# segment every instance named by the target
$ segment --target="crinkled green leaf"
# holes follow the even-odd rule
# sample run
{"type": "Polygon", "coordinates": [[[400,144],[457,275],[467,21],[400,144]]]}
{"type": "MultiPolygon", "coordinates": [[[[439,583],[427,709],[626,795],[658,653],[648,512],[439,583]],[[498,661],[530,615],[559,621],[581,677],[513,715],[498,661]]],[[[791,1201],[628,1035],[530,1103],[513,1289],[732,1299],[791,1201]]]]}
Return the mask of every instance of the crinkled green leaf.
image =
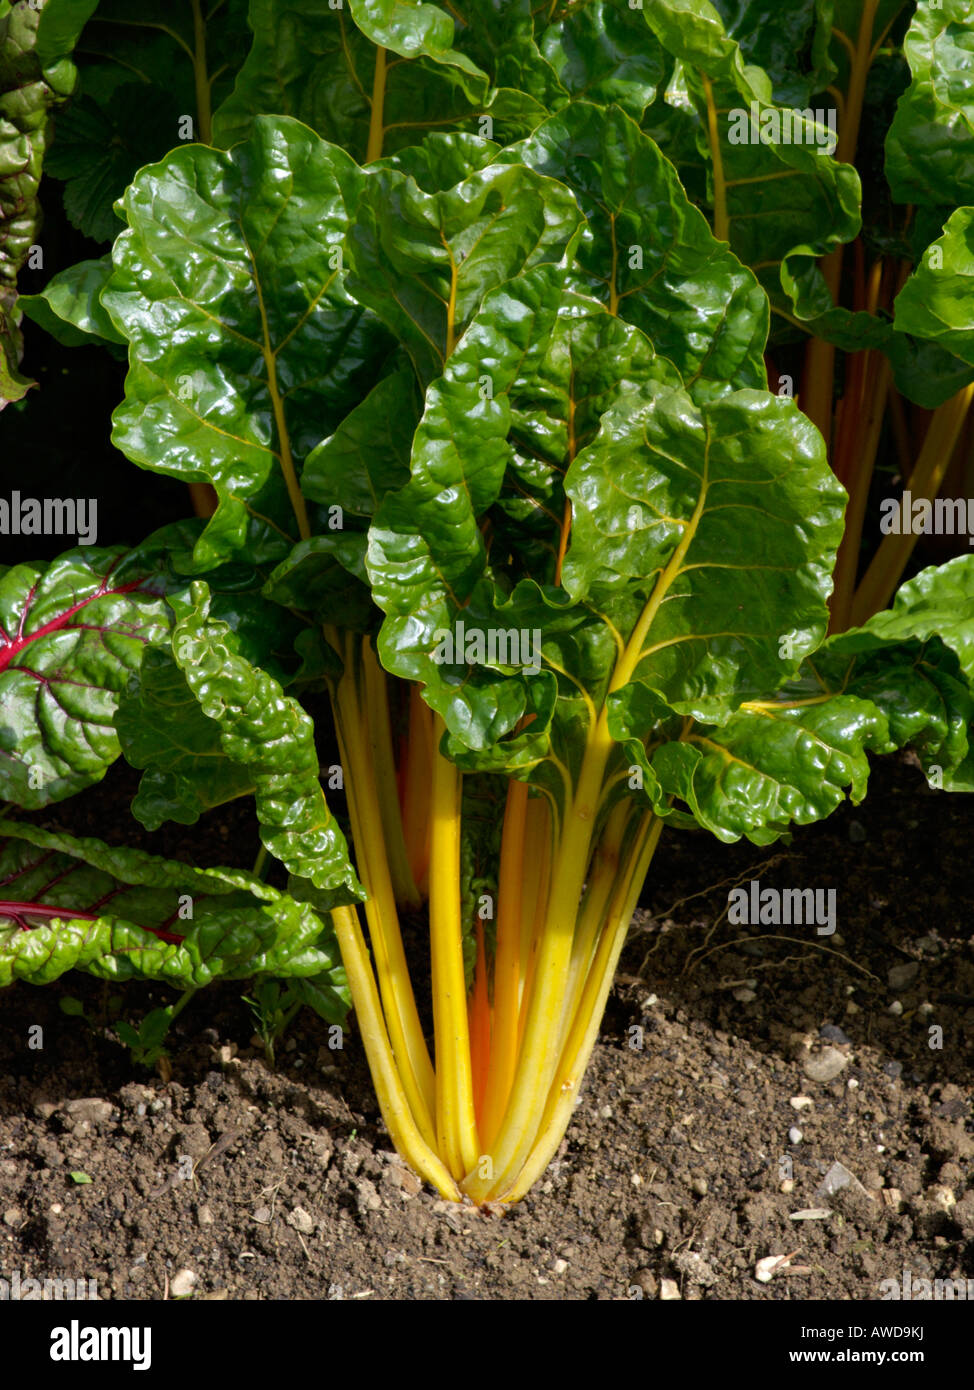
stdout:
{"type": "Polygon", "coordinates": [[[371,516],[385,493],[403,486],[409,479],[409,461],[413,435],[420,416],[420,406],[413,373],[406,369],[390,374],[378,383],[360,405],[350,412],[330,437],[315,448],[307,457],[301,479],[302,490],[306,496],[328,507],[340,507],[343,513],[361,517],[371,516]]]}
{"type": "Polygon", "coordinates": [[[390,50],[407,59],[423,56],[477,73],[479,69],[464,55],[453,48],[454,22],[447,10],[424,0],[348,0],[355,24],[376,45],[390,50]]]}
{"type": "Polygon", "coordinates": [[[22,348],[16,304],[16,278],[37,238],[40,218],[38,194],[43,162],[51,134],[49,116],[53,107],[72,90],[76,74],[68,55],[79,14],[77,0],[48,0],[42,5],[17,4],[0,12],[0,409],[10,401],[20,400],[34,383],[19,371],[22,348]],[[38,34],[43,24],[44,40],[38,51],[38,34]]]}
{"type": "Polygon", "coordinates": [[[464,0],[464,4],[452,8],[456,24],[453,46],[469,55],[488,74],[494,86],[516,90],[529,96],[545,111],[553,108],[565,99],[566,93],[550,61],[542,54],[539,43],[546,17],[544,9],[534,11],[531,0],[464,0]]]}
{"type": "Polygon", "coordinates": [[[23,564],[0,571],[0,798],[31,810],[59,800],[100,779],[120,751],[112,721],[119,698],[132,672],[137,671],[146,647],[166,639],[172,617],[162,596],[165,586],[157,564],[115,548],[78,547],[43,567],[23,564]]]}
{"type": "Polygon", "coordinates": [[[81,261],[56,274],[39,294],[20,296],[18,303],[23,312],[66,346],[84,346],[101,343],[115,346],[126,342],[112,322],[100,299],[101,292],[113,270],[109,255],[97,260],[81,261]]]}
{"type": "Polygon", "coordinates": [[[338,1019],[349,1002],[332,927],[309,908],[243,871],[223,868],[200,869],[133,849],[111,847],[94,838],[76,838],[0,819],[0,876],[5,897],[0,904],[0,988],[18,979],[46,984],[73,968],[116,982],[142,977],[194,990],[219,978],[241,979],[257,975],[308,977],[329,986],[338,1019]]]}
{"type": "Polygon", "coordinates": [[[942,237],[935,241],[899,294],[895,306],[895,322],[897,329],[930,340],[967,364],[974,365],[974,298],[970,292],[974,281],[974,208],[960,207],[949,217],[942,237]]]}
{"type": "Polygon", "coordinates": [[[226,756],[250,771],[253,778],[262,839],[267,849],[294,874],[307,879],[319,890],[356,896],[362,893],[349,861],[345,839],[327,805],[318,778],[319,767],[312,722],[297,701],[284,695],[277,681],[233,650],[227,625],[209,617],[210,598],[206,586],[200,582],[192,585],[191,600],[173,631],[173,653],[204,714],[219,725],[221,745],[226,756]]]}
{"type": "Polygon", "coordinates": [[[123,199],[129,227],[114,244],[114,273],[101,299],[131,347],[125,400],[114,413],[114,441],[135,463],[191,481],[210,481],[216,489],[220,505],[197,550],[211,562],[246,545],[249,519],[258,516],[281,532],[280,559],[299,534],[285,475],[293,467],[296,480],[304,456],[366,392],[374,365],[388,349],[384,331],[346,294],[339,247],[347,222],[347,204],[356,199],[363,176],[349,157],[293,119],[260,117],[249,140],[226,153],[194,144],[141,171],[123,199]]]}
{"type": "Polygon", "coordinates": [[[772,691],[822,639],[833,557],[841,536],[844,493],[828,468],[820,436],[791,401],[756,392],[735,392],[697,407],[683,391],[648,383],[638,396],[624,397],[603,417],[600,435],[575,459],[566,484],[573,507],[572,541],[563,571],[565,588],[576,601],[585,598],[636,645],[631,679],[651,687],[677,714],[722,723],[734,704],[772,691]]]}
{"type": "Polygon", "coordinates": [[[702,214],[689,203],[674,169],[658,148],[617,106],[603,110],[579,101],[549,119],[531,137],[501,152],[498,162],[521,162],[565,183],[575,192],[588,223],[577,253],[586,289],[608,303],[611,309],[643,330],[661,354],[670,358],[698,394],[710,394],[737,386],[766,385],[763,353],[768,331],[768,301],[752,273],[712,234],[702,214]]]}
{"type": "Polygon", "coordinates": [[[132,805],[133,815],[151,831],[168,820],[194,825],[203,812],[254,791],[254,779],[249,769],[226,758],[221,744],[219,726],[203,713],[180,668],[167,650],[149,649],[128,692],[121,697],[114,721],[122,753],[131,766],[146,770],[132,805]]]}
{"type": "Polygon", "coordinates": [[[351,631],[369,631],[374,624],[375,614],[369,591],[365,566],[367,539],[365,531],[348,529],[314,536],[296,546],[268,578],[265,592],[270,599],[303,614],[318,624],[329,623],[351,631]]]}
{"type": "Polygon", "coordinates": [[[615,103],[638,122],[646,108],[654,99],[668,69],[661,46],[646,32],[645,20],[639,9],[620,5],[610,0],[582,0],[546,29],[541,40],[541,50],[572,97],[603,105],[615,103]]]}
{"type": "Polygon", "coordinates": [[[902,97],[886,138],[886,174],[896,202],[939,206],[974,203],[974,3],[970,0],[919,0],[902,47],[911,69],[912,81],[902,97]]]}
{"type": "Polygon", "coordinates": [[[829,131],[798,118],[799,143],[789,109],[789,140],[781,126],[777,143],[771,130],[767,141],[750,138],[750,127],[732,112],[775,111],[779,120],[785,108],[775,107],[769,74],[746,60],[741,45],[729,35],[716,8],[706,0],[655,0],[643,10],[646,22],[664,48],[681,65],[687,93],[697,116],[698,147],[708,164],[710,204],[718,202],[721,182],[725,192],[726,232],[719,228],[743,263],[754,267],[773,300],[779,298],[778,267],[797,248],[819,257],[855,236],[860,226],[860,182],[855,169],[830,157],[827,141],[829,131]]]}
{"type": "Polygon", "coordinates": [[[378,168],[368,176],[347,241],[349,293],[376,313],[398,337],[424,385],[439,375],[444,363],[488,292],[533,265],[561,261],[572,246],[580,225],[579,211],[567,188],[524,167],[490,165],[450,189],[428,195],[409,177],[390,167],[378,168]]]}
{"type": "MultiPolygon", "coordinates": [[[[276,113],[295,116],[363,162],[368,146],[377,48],[343,7],[333,7],[328,0],[250,0],[249,21],[254,41],[231,94],[214,114],[214,135],[217,143],[227,147],[250,134],[254,120],[259,114],[276,113]]],[[[508,88],[490,90],[487,78],[459,51],[446,49],[437,57],[394,58],[387,63],[384,83],[382,149],[385,154],[421,141],[429,131],[465,126],[482,135],[481,121],[524,133],[545,116],[544,108],[529,94],[508,88]]]]}

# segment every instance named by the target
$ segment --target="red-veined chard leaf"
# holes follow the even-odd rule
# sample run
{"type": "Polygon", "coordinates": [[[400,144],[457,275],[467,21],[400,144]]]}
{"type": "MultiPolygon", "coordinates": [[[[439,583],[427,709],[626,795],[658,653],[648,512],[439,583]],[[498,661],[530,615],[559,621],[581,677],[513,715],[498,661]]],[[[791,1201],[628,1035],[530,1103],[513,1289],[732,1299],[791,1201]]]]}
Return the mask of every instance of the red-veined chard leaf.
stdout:
{"type": "Polygon", "coordinates": [[[335,1021],[341,1021],[348,1003],[344,974],[329,920],[242,870],[196,867],[133,849],[109,846],[94,838],[77,838],[6,820],[0,822],[0,989],[19,979],[38,985],[51,982],[70,969],[80,969],[98,977],[120,981],[142,977],[193,990],[220,978],[241,979],[257,975],[312,977],[331,986],[335,1021]]]}
{"type": "Polygon", "coordinates": [[[31,810],[59,800],[100,779],[120,751],[112,721],[119,697],[132,673],[138,670],[145,649],[166,639],[172,618],[163,596],[165,585],[158,563],[128,554],[121,548],[77,548],[44,567],[24,564],[0,570],[0,798],[31,810]]]}

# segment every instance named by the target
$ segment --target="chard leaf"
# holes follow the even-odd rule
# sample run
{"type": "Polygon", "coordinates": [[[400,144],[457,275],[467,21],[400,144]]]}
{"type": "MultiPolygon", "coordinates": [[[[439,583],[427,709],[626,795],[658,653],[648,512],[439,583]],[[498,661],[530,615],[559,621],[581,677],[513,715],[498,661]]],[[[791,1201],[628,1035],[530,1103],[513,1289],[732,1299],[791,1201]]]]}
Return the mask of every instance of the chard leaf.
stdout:
{"type": "Polygon", "coordinates": [[[19,371],[22,349],[16,291],[17,276],[37,238],[40,216],[38,194],[42,167],[51,135],[50,112],[73,88],[77,72],[70,60],[70,51],[92,4],[73,0],[48,0],[43,4],[19,4],[0,8],[0,410],[9,402],[21,400],[34,383],[19,371]]]}
{"type": "Polygon", "coordinates": [[[225,757],[221,743],[219,726],[203,713],[173,655],[162,649],[147,650],[138,676],[120,700],[114,721],[122,753],[131,766],[146,770],[131,808],[134,816],[151,831],[169,820],[194,825],[203,812],[254,791],[254,777],[248,768],[225,757]]]}
{"type": "Polygon", "coordinates": [[[698,149],[708,162],[708,198],[715,210],[715,235],[727,238],[740,260],[756,269],[773,302],[781,299],[777,268],[793,251],[819,257],[854,237],[860,228],[860,184],[853,166],[836,162],[826,151],[824,130],[817,131],[800,117],[797,138],[786,138],[782,119],[787,113],[790,137],[794,135],[790,109],[775,106],[769,74],[746,61],[740,43],[729,35],[716,8],[707,0],[656,0],[642,11],[649,26],[665,50],[680,63],[687,96],[695,112],[698,149]],[[765,127],[768,140],[752,139],[738,112],[750,114],[753,102],[765,127]]]}
{"type": "Polygon", "coordinates": [[[547,120],[531,137],[502,151],[497,162],[523,163],[567,184],[576,195],[588,223],[577,253],[586,290],[606,302],[611,310],[641,328],[661,354],[671,359],[697,395],[710,395],[736,386],[766,386],[763,352],[768,332],[768,301],[752,273],[711,232],[702,214],[690,204],[674,169],[653,141],[617,106],[604,111],[579,101],[547,120]]]}
{"type": "Polygon", "coordinates": [[[536,17],[530,0],[464,0],[462,7],[453,10],[457,25],[454,37],[455,47],[469,55],[488,74],[494,86],[516,90],[529,96],[541,106],[541,114],[565,100],[566,93],[546,55],[542,56],[536,36],[536,17]]]}
{"type": "Polygon", "coordinates": [[[376,360],[388,350],[383,330],[346,294],[339,247],[347,224],[347,205],[357,197],[363,176],[349,157],[292,119],[260,117],[249,140],[228,154],[198,145],[185,147],[140,172],[123,200],[129,227],[114,244],[115,270],[101,299],[130,348],[125,400],[114,413],[114,441],[136,464],[192,481],[210,481],[216,489],[220,507],[197,546],[198,561],[210,564],[252,544],[247,531],[254,518],[280,534],[274,560],[280,560],[298,537],[296,510],[303,506],[297,480],[302,459],[364,394],[376,360]]]}
{"type": "Polygon", "coordinates": [[[453,20],[446,10],[422,0],[348,0],[357,27],[376,45],[389,49],[407,59],[422,55],[440,62],[460,67],[478,76],[480,71],[470,59],[453,48],[453,20]]]}
{"type": "Polygon", "coordinates": [[[371,517],[384,493],[400,488],[408,481],[411,442],[420,414],[419,401],[413,373],[407,369],[395,372],[381,380],[363,401],[348,414],[332,435],[311,451],[306,460],[301,480],[302,490],[306,496],[330,508],[336,506],[352,516],[371,517]]]}
{"type": "Polygon", "coordinates": [[[582,0],[544,30],[540,49],[572,97],[601,105],[616,104],[638,122],[664,82],[667,66],[662,48],[646,31],[644,18],[638,9],[620,6],[608,0],[582,0]]]}
{"type": "Polygon", "coordinates": [[[307,907],[243,871],[223,868],[202,869],[135,850],[112,847],[92,838],[80,839],[0,819],[0,872],[6,897],[0,904],[0,989],[18,979],[45,985],[73,968],[116,982],[143,977],[194,990],[219,978],[241,979],[257,975],[309,977],[327,982],[335,1021],[341,1021],[348,1006],[348,995],[331,926],[307,907]]]}
{"type": "MultiPolygon", "coordinates": [[[[974,275],[974,208],[960,207],[952,213],[944,228],[943,236],[933,243],[897,297],[895,308],[895,323],[898,330],[916,335],[935,343],[966,364],[974,366],[974,309],[971,302],[970,289],[974,275]]],[[[961,384],[971,380],[969,371],[961,384]]]]}
{"type": "MultiPolygon", "coordinates": [[[[869,768],[866,753],[887,753],[906,746],[914,747],[935,786],[956,790],[974,790],[974,763],[969,742],[974,713],[974,557],[963,556],[941,567],[932,567],[901,587],[893,607],[859,628],[830,637],[773,699],[746,702],[720,727],[699,723],[668,741],[661,737],[649,753],[631,740],[626,747],[647,774],[646,788],[652,797],[675,796],[687,805],[698,823],[728,842],[743,835],[763,844],[780,835],[790,823],[808,823],[828,815],[843,798],[846,787],[856,803],[864,797],[869,768]]],[[[666,710],[646,687],[629,686],[611,701],[613,732],[662,726],[666,710]]]]}
{"type": "MultiPolygon", "coordinates": [[[[679,739],[667,741],[653,754],[651,766],[660,791],[684,801],[698,824],[728,843],[745,835],[763,845],[783,833],[791,823],[808,824],[829,815],[844,799],[848,787],[855,803],[864,797],[869,768],[866,751],[887,752],[892,748],[885,719],[872,701],[844,695],[821,705],[739,712],[719,727],[696,725],[679,739]]],[[[640,716],[639,699],[618,701],[619,724],[630,729],[640,716]]]]}
{"type": "Polygon", "coordinates": [[[844,494],[827,465],[820,436],[790,400],[742,390],[696,406],[681,389],[647,383],[638,394],[623,397],[604,415],[599,437],[578,455],[568,475],[567,490],[573,505],[572,540],[563,572],[564,587],[576,602],[584,599],[605,615],[629,643],[630,679],[646,685],[680,715],[722,724],[735,703],[758,698],[775,688],[822,639],[835,550],[841,537],[844,494]]]}
{"type": "MultiPolygon", "coordinates": [[[[226,147],[250,135],[255,118],[267,111],[297,117],[326,139],[344,147],[359,161],[365,161],[368,145],[377,47],[358,25],[360,14],[376,34],[387,32],[379,14],[358,6],[350,19],[345,8],[323,0],[250,0],[248,20],[254,40],[231,94],[214,114],[215,142],[226,147]]],[[[418,142],[431,130],[468,125],[478,132],[485,117],[522,135],[545,116],[544,108],[527,93],[509,88],[490,90],[486,76],[462,53],[448,47],[429,57],[419,53],[387,63],[384,82],[382,146],[385,154],[418,142]]],[[[425,9],[449,18],[434,6],[395,6],[404,12],[425,9]]]]}
{"type": "Polygon", "coordinates": [[[347,241],[350,294],[377,314],[398,337],[424,386],[435,379],[486,295],[503,282],[534,265],[561,261],[572,247],[580,226],[579,212],[568,189],[523,167],[490,165],[449,189],[427,195],[411,178],[390,167],[380,167],[368,176],[347,241]]]}
{"type": "Polygon", "coordinates": [[[348,529],[312,537],[294,547],[290,555],[276,567],[267,582],[265,593],[272,601],[300,612],[315,624],[334,623],[340,618],[340,626],[351,631],[367,632],[374,626],[375,612],[368,588],[365,564],[367,540],[365,531],[348,529]]]}
{"type": "Polygon", "coordinates": [[[0,569],[0,798],[33,810],[99,781],[120,751],[112,718],[131,674],[139,668],[145,649],[166,639],[172,618],[163,596],[165,584],[157,559],[118,548],[78,547],[42,568],[25,564],[0,569]]]}
{"type": "Polygon", "coordinates": [[[18,304],[25,314],[66,346],[88,346],[93,344],[122,345],[126,341],[115,327],[101,301],[101,293],[113,270],[109,255],[97,260],[81,261],[54,276],[39,294],[19,296],[18,304]]]}
{"type": "Polygon", "coordinates": [[[312,721],[297,701],[284,695],[278,682],[235,650],[227,624],[210,618],[210,597],[206,584],[195,582],[173,633],[172,652],[204,714],[218,725],[221,746],[226,757],[248,770],[253,780],[262,840],[268,850],[294,875],[308,880],[317,889],[348,901],[362,894],[349,860],[345,839],[327,805],[319,780],[319,767],[312,721]]]}
{"type": "Polygon", "coordinates": [[[919,0],[902,47],[913,77],[901,99],[886,138],[886,175],[896,203],[938,206],[974,203],[974,99],[971,88],[974,66],[974,4],[969,0],[919,0]]]}

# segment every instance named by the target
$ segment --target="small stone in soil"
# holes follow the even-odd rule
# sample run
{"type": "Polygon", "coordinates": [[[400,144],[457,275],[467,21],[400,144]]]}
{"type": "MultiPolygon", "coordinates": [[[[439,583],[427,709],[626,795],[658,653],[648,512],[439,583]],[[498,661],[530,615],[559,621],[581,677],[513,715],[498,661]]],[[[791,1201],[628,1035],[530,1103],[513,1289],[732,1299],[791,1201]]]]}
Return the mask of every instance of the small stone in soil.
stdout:
{"type": "Polygon", "coordinates": [[[788,1138],[790,1143],[794,1145],[801,1143],[803,1136],[802,1132],[798,1127],[792,1126],[788,1132],[788,1138]]]}
{"type": "Polygon", "coordinates": [[[294,1208],[288,1216],[287,1223],[298,1232],[305,1235],[312,1234],[314,1230],[314,1221],[310,1214],[303,1208],[299,1206],[294,1208]]]}
{"type": "Polygon", "coordinates": [[[695,1195],[702,1197],[708,1194],[709,1186],[706,1178],[700,1177],[695,1177],[691,1183],[691,1189],[695,1195]]]}
{"type": "Polygon", "coordinates": [[[833,1046],[827,1046],[818,1055],[811,1055],[806,1058],[803,1067],[804,1074],[810,1079],[821,1083],[825,1083],[832,1080],[840,1074],[850,1060],[849,1056],[833,1046]]]}
{"type": "Polygon", "coordinates": [[[170,1292],[174,1298],[187,1297],[193,1293],[198,1282],[198,1276],[191,1270],[185,1268],[178,1271],[174,1276],[170,1284],[170,1292]]]}
{"type": "Polygon", "coordinates": [[[660,1301],[679,1301],[681,1296],[678,1285],[673,1279],[664,1279],[661,1281],[660,1296],[660,1301]]]}
{"type": "Polygon", "coordinates": [[[819,1030],[819,1035],[822,1040],[841,1045],[851,1045],[852,1040],[842,1029],[833,1024],[825,1024],[819,1030]]]}
{"type": "Polygon", "coordinates": [[[890,968],[887,975],[888,983],[890,988],[896,990],[906,989],[914,982],[919,972],[919,964],[914,961],[897,965],[890,968]]]}

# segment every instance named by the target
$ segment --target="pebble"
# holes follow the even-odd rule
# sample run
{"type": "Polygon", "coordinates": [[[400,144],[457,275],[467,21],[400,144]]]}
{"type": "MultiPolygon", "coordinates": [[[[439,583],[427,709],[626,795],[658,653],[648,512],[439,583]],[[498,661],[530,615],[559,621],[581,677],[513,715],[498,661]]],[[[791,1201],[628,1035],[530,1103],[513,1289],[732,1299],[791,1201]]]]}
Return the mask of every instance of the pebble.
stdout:
{"type": "Polygon", "coordinates": [[[287,1223],[301,1234],[310,1235],[314,1230],[314,1220],[304,1208],[296,1206],[287,1217],[287,1223]]]}
{"type": "Polygon", "coordinates": [[[99,1098],[84,1098],[66,1101],[63,1108],[66,1114],[76,1122],[87,1122],[91,1124],[98,1124],[107,1122],[111,1118],[113,1107],[109,1101],[99,1098]]]}
{"type": "Polygon", "coordinates": [[[214,1224],[214,1216],[212,1210],[208,1204],[202,1204],[197,1211],[197,1221],[200,1226],[214,1224]]]}
{"type": "Polygon", "coordinates": [[[882,1063],[882,1069],[885,1074],[894,1080],[898,1079],[902,1076],[903,1068],[903,1064],[896,1060],[890,1060],[882,1063]]]}
{"type": "Polygon", "coordinates": [[[259,1224],[269,1224],[271,1220],[271,1211],[269,1207],[265,1206],[261,1206],[253,1210],[252,1219],[259,1224]]]}
{"type": "Polygon", "coordinates": [[[814,1081],[821,1083],[829,1082],[839,1075],[848,1063],[850,1059],[848,1055],[840,1051],[835,1046],[827,1046],[819,1053],[808,1056],[804,1062],[803,1069],[805,1076],[814,1081]]]}
{"type": "Polygon", "coordinates": [[[814,1103],[811,1097],[803,1095],[798,1095],[790,1098],[789,1102],[793,1109],[800,1111],[813,1107],[814,1103]]]}
{"type": "Polygon", "coordinates": [[[24,1223],[24,1214],[21,1208],[14,1206],[5,1210],[3,1214],[3,1221],[6,1226],[13,1228],[18,1228],[24,1223]]]}
{"type": "Polygon", "coordinates": [[[798,1127],[792,1126],[788,1132],[788,1138],[790,1143],[794,1145],[800,1144],[803,1138],[803,1133],[798,1127]]]}
{"type": "Polygon", "coordinates": [[[852,1040],[842,1029],[833,1024],[826,1024],[821,1027],[819,1031],[819,1035],[822,1040],[842,1045],[851,1045],[852,1040]]]}
{"type": "Polygon", "coordinates": [[[865,1194],[866,1190],[862,1183],[841,1162],[834,1162],[825,1175],[815,1194],[821,1200],[828,1197],[845,1188],[850,1188],[861,1194],[865,1194]]]}
{"type": "Polygon", "coordinates": [[[707,1195],[709,1188],[706,1178],[700,1177],[695,1177],[691,1182],[691,1189],[695,1195],[702,1197],[707,1195]]]}
{"type": "Polygon", "coordinates": [[[173,1297],[177,1298],[189,1296],[194,1292],[198,1282],[198,1277],[196,1273],[188,1268],[183,1268],[176,1273],[170,1283],[170,1291],[173,1297]]]}
{"type": "Polygon", "coordinates": [[[769,1283],[779,1268],[787,1263],[787,1257],[783,1255],[771,1255],[758,1260],[755,1269],[755,1278],[762,1283],[769,1283]]]}
{"type": "Polygon", "coordinates": [[[781,1182],[779,1190],[784,1194],[790,1194],[795,1188],[795,1179],[785,1179],[781,1182]]]}
{"type": "Polygon", "coordinates": [[[902,1015],[904,1011],[904,1006],[900,1000],[895,1000],[888,1006],[888,1012],[892,1015],[897,1017],[902,1015]]]}
{"type": "Polygon", "coordinates": [[[613,1115],[613,1111],[611,1105],[605,1105],[600,1108],[599,1113],[600,1117],[605,1120],[611,1119],[613,1115]]]}
{"type": "Polygon", "coordinates": [[[906,989],[913,983],[919,972],[919,964],[914,961],[897,965],[889,969],[887,976],[889,987],[895,990],[906,989]]]}
{"type": "Polygon", "coordinates": [[[558,1275],[565,1273],[569,1266],[568,1261],[562,1258],[558,1258],[554,1262],[552,1267],[555,1274],[558,1275]]]}
{"type": "Polygon", "coordinates": [[[677,1282],[671,1279],[662,1279],[660,1287],[660,1301],[681,1301],[681,1296],[677,1282]]]}
{"type": "Polygon", "coordinates": [[[382,1205],[382,1199],[372,1181],[367,1178],[360,1178],[356,1184],[356,1203],[360,1214],[364,1215],[369,1212],[381,1209],[382,1205]]]}
{"type": "Polygon", "coordinates": [[[755,1000],[757,996],[754,990],[744,987],[733,990],[733,998],[740,1002],[751,1002],[755,1000]]]}

